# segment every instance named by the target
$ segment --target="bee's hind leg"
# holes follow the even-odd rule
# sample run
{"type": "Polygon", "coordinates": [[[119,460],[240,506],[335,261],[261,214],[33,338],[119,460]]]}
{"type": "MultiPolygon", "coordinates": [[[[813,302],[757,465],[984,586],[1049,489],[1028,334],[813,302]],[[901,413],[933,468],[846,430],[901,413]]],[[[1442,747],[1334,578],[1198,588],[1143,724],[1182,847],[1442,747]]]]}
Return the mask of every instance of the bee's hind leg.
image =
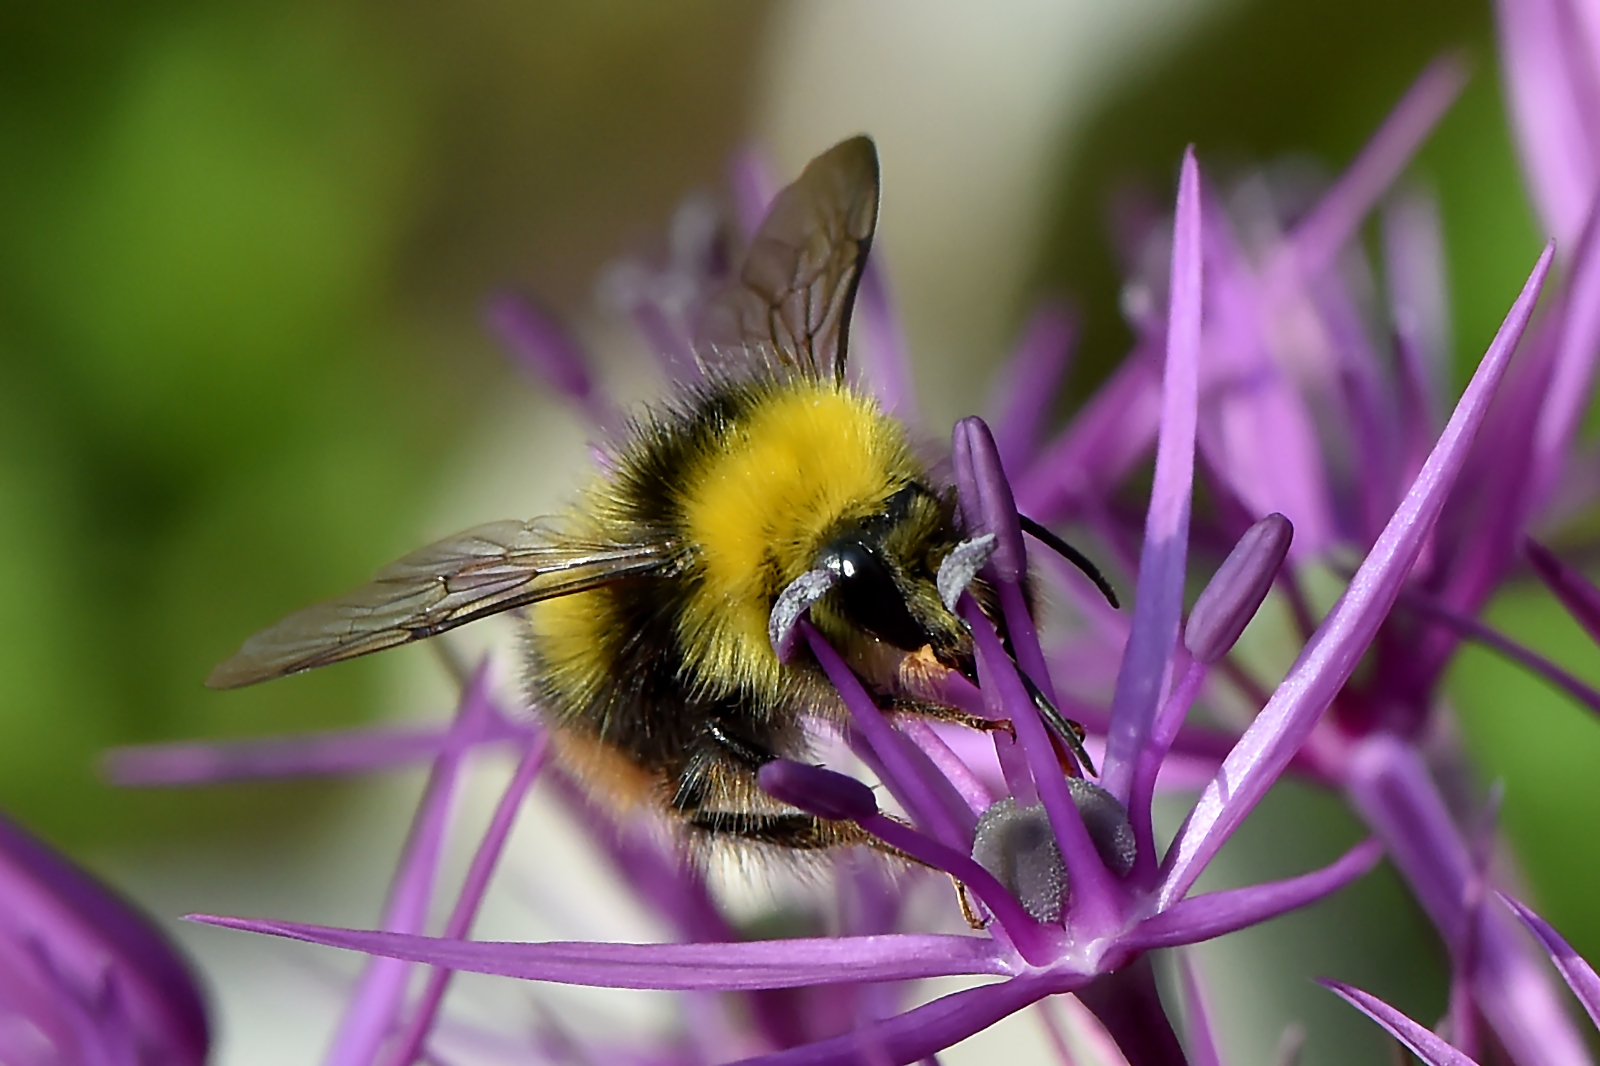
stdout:
{"type": "Polygon", "coordinates": [[[878,842],[853,822],[828,820],[804,814],[708,811],[699,809],[688,816],[689,826],[713,837],[735,837],[741,840],[799,850],[816,850],[857,844],[874,845],[878,842]]]}

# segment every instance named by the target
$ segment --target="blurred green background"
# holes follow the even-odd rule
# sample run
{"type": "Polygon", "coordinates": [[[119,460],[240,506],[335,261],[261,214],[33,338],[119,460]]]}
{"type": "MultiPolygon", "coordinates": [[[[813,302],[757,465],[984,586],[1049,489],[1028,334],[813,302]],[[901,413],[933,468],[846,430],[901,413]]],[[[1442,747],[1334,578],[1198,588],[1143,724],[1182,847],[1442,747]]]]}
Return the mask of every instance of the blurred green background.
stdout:
{"type": "MultiPolygon", "coordinates": [[[[338,798],[334,787],[232,788],[196,793],[115,793],[96,782],[92,759],[108,745],[158,739],[244,735],[362,722],[384,713],[371,661],[235,694],[208,693],[199,681],[244,635],[288,609],[341,588],[413,544],[475,414],[497,390],[523,387],[477,326],[483,294],[509,281],[571,315],[586,307],[599,266],[661,225],[684,191],[716,183],[727,155],[751,133],[781,7],[744,3],[242,3],[173,2],[0,6],[0,721],[0,805],[72,850],[221,836],[250,840],[291,832],[338,798]]],[[[1475,77],[1414,168],[1442,202],[1460,370],[1479,356],[1541,245],[1507,132],[1486,2],[1217,2],[1188,37],[1103,88],[1073,140],[1050,151],[1060,162],[1029,287],[1016,295],[1016,322],[1036,295],[1065,291],[1079,302],[1086,331],[1070,395],[1080,398],[1126,347],[1107,212],[1118,191],[1137,186],[1165,195],[1184,143],[1222,171],[1292,153],[1341,167],[1427,61],[1446,49],[1464,49],[1475,77]]],[[[1589,715],[1500,661],[1469,649],[1456,668],[1455,697],[1485,778],[1506,780],[1505,819],[1546,913],[1591,955],[1600,954],[1600,917],[1589,904],[1600,867],[1600,839],[1585,830],[1600,799],[1600,728],[1589,715]]],[[[1507,594],[1490,619],[1598,683],[1596,651],[1537,589],[1507,594]]],[[[1290,806],[1335,835],[1350,833],[1331,803],[1299,797],[1290,806]]]]}
{"type": "Polygon", "coordinates": [[[210,693],[199,680],[247,634],[297,604],[331,594],[411,546],[451,449],[490,390],[519,385],[478,328],[479,304],[492,286],[518,282],[566,309],[583,303],[603,261],[665,218],[685,189],[712,181],[738,137],[761,9],[728,4],[612,5],[257,3],[182,3],[3,5],[0,14],[0,551],[6,589],[0,597],[0,804],[55,838],[78,846],[141,835],[283,827],[321,802],[295,790],[219,790],[205,797],[113,793],[95,782],[91,760],[106,745],[159,738],[250,734],[360,721],[379,713],[371,664],[238,693],[210,693]]]}

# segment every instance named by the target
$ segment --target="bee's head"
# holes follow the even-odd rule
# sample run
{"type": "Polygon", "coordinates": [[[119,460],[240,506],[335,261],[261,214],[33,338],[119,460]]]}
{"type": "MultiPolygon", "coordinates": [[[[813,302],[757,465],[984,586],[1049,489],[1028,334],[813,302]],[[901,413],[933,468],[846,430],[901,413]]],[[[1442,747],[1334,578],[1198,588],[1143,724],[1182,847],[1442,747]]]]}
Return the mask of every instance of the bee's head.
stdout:
{"type": "Polygon", "coordinates": [[[961,538],[955,525],[953,500],[941,496],[913,483],[892,494],[879,514],[843,521],[830,530],[813,563],[834,577],[833,589],[812,609],[821,629],[859,662],[876,658],[870,645],[884,645],[913,654],[927,648],[943,666],[972,677],[974,657],[970,632],[943,604],[936,583],[939,564],[961,538]]]}

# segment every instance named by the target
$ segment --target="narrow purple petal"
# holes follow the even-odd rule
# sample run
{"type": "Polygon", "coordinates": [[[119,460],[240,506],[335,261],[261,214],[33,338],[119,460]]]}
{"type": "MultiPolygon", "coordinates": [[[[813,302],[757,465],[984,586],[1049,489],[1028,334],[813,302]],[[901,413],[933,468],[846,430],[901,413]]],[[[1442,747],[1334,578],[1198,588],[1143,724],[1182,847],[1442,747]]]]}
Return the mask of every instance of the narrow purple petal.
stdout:
{"type": "Polygon", "coordinates": [[[530,739],[532,727],[495,713],[468,728],[465,723],[437,727],[383,726],[296,736],[204,743],[151,744],[112,749],[102,757],[101,772],[114,784],[125,787],[196,785],[252,780],[346,775],[387,770],[435,758],[448,744],[478,744],[530,739]]]}
{"type": "Polygon", "coordinates": [[[1191,952],[1183,951],[1176,954],[1183,998],[1187,1040],[1185,1041],[1193,1066],[1222,1066],[1223,1062],[1217,1043],[1211,1019],[1211,1011],[1195,958],[1191,952]]]}
{"type": "Polygon", "coordinates": [[[878,806],[871,788],[855,779],[819,766],[813,766],[784,759],[777,759],[763,766],[758,773],[758,782],[762,790],[780,801],[822,818],[833,820],[859,820],[878,814],[878,806]]]}
{"type": "Polygon", "coordinates": [[[1208,672],[1201,662],[1190,660],[1172,687],[1153,725],[1149,740],[1138,759],[1128,807],[1128,817],[1136,835],[1136,854],[1143,853],[1152,869],[1154,864],[1154,849],[1152,811],[1154,792],[1172,746],[1180,734],[1187,714],[1199,694],[1208,672]]]}
{"type": "Polygon", "coordinates": [[[1201,194],[1198,166],[1192,148],[1185,151],[1177,199],[1161,420],[1154,477],[1146,523],[1131,629],[1115,691],[1102,784],[1126,805],[1138,757],[1148,741],[1161,692],[1165,670],[1176,643],[1182,606],[1193,477],[1201,337],[1202,269],[1201,194]]]}
{"type": "Polygon", "coordinates": [[[878,761],[883,784],[917,823],[945,844],[963,850],[969,847],[975,819],[960,795],[917,746],[893,728],[846,663],[808,621],[802,620],[799,626],[817,660],[845,702],[853,723],[867,741],[878,761]]]}
{"type": "Polygon", "coordinates": [[[1525,514],[1531,518],[1549,502],[1562,474],[1582,419],[1592,403],[1597,361],[1600,356],[1600,214],[1594,214],[1583,231],[1566,283],[1557,345],[1549,384],[1533,429],[1533,447],[1526,489],[1528,495],[1525,514]]]}
{"type": "Polygon", "coordinates": [[[1236,544],[1197,599],[1184,630],[1184,642],[1197,661],[1207,665],[1215,662],[1230,650],[1269,592],[1287,555],[1293,535],[1293,526],[1284,515],[1273,513],[1251,526],[1236,544]]]}
{"type": "Polygon", "coordinates": [[[1071,356],[1076,330],[1075,320],[1064,306],[1048,303],[1036,309],[1002,374],[989,404],[990,422],[1006,470],[1013,480],[1021,476],[1031,458],[1057,398],[1071,356]]]}
{"type": "MultiPolygon", "coordinates": [[[[451,743],[435,761],[390,886],[383,917],[383,927],[399,935],[420,931],[427,919],[457,783],[467,746],[451,743]]],[[[398,1022],[412,967],[392,959],[376,958],[369,961],[358,980],[324,1060],[327,1066],[368,1066],[398,1022]]],[[[475,730],[494,712],[488,689],[488,660],[483,661],[463,692],[458,718],[465,731],[475,730]]]]}
{"type": "Polygon", "coordinates": [[[1383,854],[1383,847],[1376,840],[1363,841],[1329,866],[1292,878],[1185,898],[1140,923],[1123,940],[1123,945],[1138,951],[1196,943],[1266,921],[1321,899],[1371,870],[1383,854]]]}
{"type": "Polygon", "coordinates": [[[1498,22],[1503,75],[1524,170],[1546,231],[1565,247],[1576,238],[1585,223],[1600,172],[1600,145],[1596,144],[1595,131],[1600,128],[1600,97],[1594,74],[1582,52],[1581,29],[1573,24],[1571,6],[1563,0],[1497,0],[1495,7],[1498,22]]]}
{"type": "Polygon", "coordinates": [[[1310,405],[1297,380],[1309,359],[1319,363],[1315,373],[1331,380],[1336,373],[1327,340],[1318,338],[1326,324],[1318,319],[1305,279],[1290,269],[1264,279],[1256,276],[1253,258],[1233,238],[1229,221],[1217,208],[1205,209],[1206,314],[1203,383],[1208,391],[1198,441],[1207,465],[1216,473],[1250,519],[1276,510],[1293,516],[1297,531],[1294,553],[1297,558],[1312,558],[1327,550],[1336,538],[1327,466],[1310,405]]]}
{"type": "Polygon", "coordinates": [[[1554,248],[1547,247],[1479,366],[1416,481],[1348,587],[1272,697],[1240,739],[1202,795],[1169,850],[1161,896],[1163,907],[1183,897],[1211,857],[1276,780],[1350,675],[1394,601],[1440,511],[1529,318],[1550,266],[1554,248]]]}
{"type": "MultiPolygon", "coordinates": [[[[953,449],[962,504],[972,531],[995,537],[993,553],[986,568],[996,582],[1001,607],[1016,665],[1053,707],[1060,704],[1032,617],[1028,595],[1022,584],[1028,569],[1026,546],[1014,498],[989,426],[977,417],[963,419],[954,429],[953,449]]],[[[1038,723],[1029,698],[1015,705],[1008,694],[1003,703],[1023,710],[1008,710],[1005,716],[1019,726],[1018,739],[1027,745],[1031,736],[1044,746],[1040,751],[1026,753],[1038,779],[1042,759],[1055,748],[1038,723]],[[1019,715],[1030,723],[1017,723],[1019,715]]],[[[1049,762],[1055,763],[1054,754],[1048,754],[1049,762]]]]}
{"type": "MultiPolygon", "coordinates": [[[[454,907],[446,922],[443,935],[448,938],[463,938],[469,933],[522,803],[544,763],[548,750],[548,737],[542,736],[526,749],[498,803],[470,864],[454,907]]],[[[389,1066],[409,1066],[420,1054],[449,986],[453,971],[436,968],[430,975],[399,1039],[388,1057],[389,1066]]]]}
{"type": "Polygon", "coordinates": [[[1555,929],[1525,905],[1502,893],[1501,898],[1513,911],[1540,943],[1595,1025],[1600,1028],[1600,977],[1591,965],[1574,950],[1555,929]]]}
{"type": "MultiPolygon", "coordinates": [[[[1115,920],[1120,894],[1090,836],[1060,768],[1054,747],[992,625],[969,594],[963,598],[960,613],[974,636],[982,688],[999,692],[1014,725],[1034,786],[1048,816],[1068,874],[1074,918],[1086,928],[1094,928],[1100,923],[1115,920]]],[[[1019,796],[1018,805],[1032,805],[1019,796]]]]}
{"type": "MultiPolygon", "coordinates": [[[[1428,556],[1438,561],[1431,569],[1429,584],[1436,599],[1461,616],[1476,616],[1513,567],[1525,525],[1534,425],[1546,396],[1557,337],[1550,325],[1564,317],[1564,298],[1558,293],[1541,328],[1523,342],[1524,353],[1511,368],[1492,405],[1458,478],[1460,488],[1449,496],[1437,522],[1428,556]]],[[[1460,644],[1457,635],[1437,627],[1414,640],[1403,663],[1394,664],[1405,672],[1399,682],[1418,692],[1434,687],[1460,644]]]]}
{"type": "Polygon", "coordinates": [[[120,996],[115,1017],[103,1010],[61,1034],[60,1044],[114,1024],[125,1028],[128,1048],[143,1042],[175,1066],[198,1066],[205,1061],[210,1037],[204,1002],[191,969],[179,951],[153,923],[99,881],[0,814],[0,898],[6,907],[0,918],[0,1001],[20,1009],[23,1019],[48,1026],[49,1016],[83,995],[48,995],[31,1011],[24,1003],[39,991],[23,970],[40,970],[64,984],[84,991],[113,980],[120,996]],[[34,957],[12,958],[14,951],[34,957]]]}
{"type": "Polygon", "coordinates": [[[1477,872],[1471,850],[1457,827],[1420,755],[1409,745],[1382,734],[1363,741],[1351,757],[1346,785],[1351,804],[1385,843],[1390,857],[1454,955],[1470,950],[1478,955],[1471,980],[1478,1006],[1516,1062],[1531,1066],[1587,1062],[1581,1037],[1571,1025],[1554,987],[1526,943],[1515,936],[1504,915],[1494,910],[1470,909],[1470,896],[1477,872]],[[1478,924],[1472,931],[1466,926],[1475,916],[1478,924]]]}
{"type": "Polygon", "coordinates": [[[1289,250],[1302,277],[1313,277],[1329,267],[1382,194],[1391,185],[1455,99],[1467,79],[1464,63],[1456,55],[1447,55],[1433,61],[1417,79],[1350,166],[1309,215],[1298,224],[1290,238],[1289,250]]]}
{"type": "Polygon", "coordinates": [[[471,941],[400,933],[343,929],[288,922],[196,915],[189,920],[417,963],[511,978],[615,988],[733,991],[872,981],[907,980],[938,976],[1006,974],[1009,966],[993,939],[972,936],[895,934],[859,937],[824,937],[733,943],[637,944],[577,942],[520,943],[471,941]]]}
{"type": "Polygon", "coordinates": [[[1524,541],[1525,551],[1535,571],[1561,603],[1596,643],[1600,643],[1600,590],[1580,572],[1564,563],[1546,548],[1529,538],[1524,541]]]}
{"type": "Polygon", "coordinates": [[[552,318],[521,297],[511,293],[501,293],[491,299],[485,310],[485,319],[490,329],[510,351],[518,365],[540,384],[551,389],[578,408],[599,430],[610,431],[620,423],[619,415],[614,405],[594,383],[586,353],[573,337],[552,318]]]}
{"type": "Polygon", "coordinates": [[[997,800],[989,788],[956,753],[939,733],[927,722],[918,718],[910,718],[902,724],[902,731],[917,744],[934,764],[946,775],[974,813],[979,814],[997,800]]]}
{"type": "Polygon", "coordinates": [[[1062,979],[1040,976],[1015,979],[953,993],[897,1016],[832,1039],[743,1060],[732,1066],[840,1066],[846,1062],[890,1066],[907,1066],[979,1032],[1051,994],[1069,990],[1062,979]]]}
{"type": "Polygon", "coordinates": [[[989,562],[1000,581],[1015,584],[1027,572],[1027,554],[1014,500],[989,428],[981,419],[973,416],[959,421],[953,430],[952,447],[961,510],[969,536],[992,535],[997,539],[989,562]]]}
{"type": "Polygon", "coordinates": [[[1476,1062],[1427,1029],[1378,998],[1347,984],[1329,979],[1320,979],[1319,983],[1330,989],[1377,1022],[1430,1066],[1477,1066],[1476,1062]]]}
{"type": "Polygon", "coordinates": [[[900,822],[878,814],[861,819],[859,824],[875,836],[927,866],[947,873],[960,882],[988,909],[1019,954],[1031,964],[1041,965],[1049,961],[1048,944],[1041,928],[1006,887],[996,877],[967,854],[952,849],[900,822]]]}
{"type": "Polygon", "coordinates": [[[1600,713],[1600,692],[1554,662],[1489,625],[1474,618],[1463,616],[1440,605],[1431,598],[1407,592],[1399,599],[1402,606],[1460,635],[1494,651],[1565,692],[1594,712],[1600,713]]]}

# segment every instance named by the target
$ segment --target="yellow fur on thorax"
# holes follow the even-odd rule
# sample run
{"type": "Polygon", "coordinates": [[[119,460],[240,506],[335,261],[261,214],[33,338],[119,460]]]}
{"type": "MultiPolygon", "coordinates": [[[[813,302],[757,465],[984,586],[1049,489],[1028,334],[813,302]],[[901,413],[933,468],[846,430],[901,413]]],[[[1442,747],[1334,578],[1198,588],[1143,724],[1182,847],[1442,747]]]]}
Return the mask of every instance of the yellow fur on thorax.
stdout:
{"type": "MultiPolygon", "coordinates": [[[[842,519],[875,514],[898,488],[924,476],[899,423],[885,416],[871,399],[830,383],[800,381],[778,384],[723,430],[722,436],[682,473],[683,544],[695,589],[676,622],[686,665],[714,695],[748,690],[776,694],[783,682],[782,669],[770,647],[767,626],[773,595],[811,567],[829,529],[842,519]]],[[[616,683],[606,672],[610,664],[593,652],[618,629],[611,590],[602,589],[533,604],[528,611],[531,637],[547,672],[546,680],[578,707],[616,683]]],[[[603,507],[607,489],[602,481],[591,489],[591,505],[603,507]]]]}
{"type": "Polygon", "coordinates": [[[829,530],[842,519],[865,517],[879,511],[889,496],[921,473],[900,424],[884,415],[871,399],[831,383],[800,381],[781,386],[728,428],[720,446],[706,455],[688,475],[684,496],[685,532],[695,551],[701,589],[680,620],[685,645],[707,657],[708,674],[743,686],[770,690],[779,683],[779,665],[768,644],[767,625],[773,592],[811,568],[829,530]]]}

